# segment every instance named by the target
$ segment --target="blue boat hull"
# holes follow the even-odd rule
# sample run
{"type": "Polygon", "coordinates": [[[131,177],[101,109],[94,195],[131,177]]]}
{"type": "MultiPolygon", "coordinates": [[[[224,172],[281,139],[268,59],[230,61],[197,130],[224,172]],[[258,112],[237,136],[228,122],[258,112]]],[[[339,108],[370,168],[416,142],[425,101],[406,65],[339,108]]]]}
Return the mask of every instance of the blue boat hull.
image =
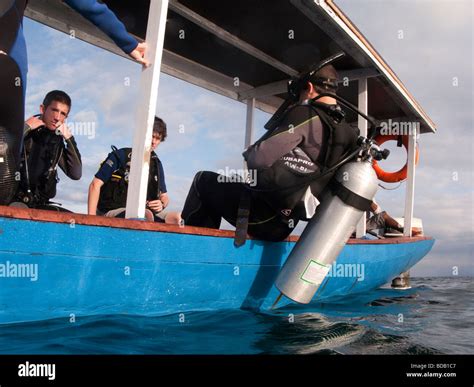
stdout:
{"type": "MultiPolygon", "coordinates": [[[[295,244],[291,241],[275,243],[248,240],[243,247],[235,248],[231,236],[198,235],[182,232],[176,228],[151,230],[122,227],[111,227],[81,223],[81,219],[92,218],[79,215],[58,215],[59,220],[53,221],[41,219],[42,210],[34,218],[21,212],[22,218],[0,215],[0,263],[4,270],[0,272],[0,323],[7,323],[100,314],[122,314],[159,315],[199,310],[212,310],[236,308],[268,309],[279,293],[273,284],[282,264],[295,244]],[[36,277],[16,277],[6,271],[19,265],[37,265],[36,277]]],[[[427,238],[401,239],[398,243],[383,243],[371,241],[346,245],[337,260],[338,266],[363,268],[363,276],[335,272],[323,282],[314,299],[318,302],[335,302],[353,294],[368,291],[387,283],[396,276],[412,267],[430,251],[435,240],[427,238]]],[[[143,222],[121,220],[122,224],[143,222]]],[[[285,299],[280,305],[291,302],[285,299]]]]}

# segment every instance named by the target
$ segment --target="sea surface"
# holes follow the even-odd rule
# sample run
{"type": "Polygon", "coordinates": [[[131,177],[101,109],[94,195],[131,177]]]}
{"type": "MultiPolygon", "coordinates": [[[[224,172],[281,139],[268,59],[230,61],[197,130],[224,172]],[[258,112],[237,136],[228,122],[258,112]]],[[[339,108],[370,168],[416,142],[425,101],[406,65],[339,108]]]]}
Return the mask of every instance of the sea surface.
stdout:
{"type": "Polygon", "coordinates": [[[474,354],[474,278],[412,278],[412,289],[402,291],[382,288],[356,297],[343,304],[325,304],[293,305],[271,311],[256,312],[241,310],[224,310],[217,312],[188,312],[184,315],[172,315],[157,317],[114,315],[79,317],[73,324],[63,319],[57,319],[35,322],[0,325],[0,353],[5,354],[474,354]]]}

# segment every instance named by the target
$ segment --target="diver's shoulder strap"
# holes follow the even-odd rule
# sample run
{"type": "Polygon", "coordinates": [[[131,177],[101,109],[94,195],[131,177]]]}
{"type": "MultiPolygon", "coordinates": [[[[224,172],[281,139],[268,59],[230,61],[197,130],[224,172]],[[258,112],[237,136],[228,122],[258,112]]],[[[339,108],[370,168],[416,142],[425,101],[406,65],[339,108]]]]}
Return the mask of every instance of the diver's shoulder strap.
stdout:
{"type": "Polygon", "coordinates": [[[361,211],[366,211],[366,212],[370,211],[372,200],[367,199],[359,195],[345,187],[345,186],[338,181],[334,179],[329,183],[329,188],[334,196],[338,196],[344,203],[361,211]]]}
{"type": "MultiPolygon", "coordinates": [[[[111,146],[112,152],[110,153],[114,154],[117,159],[119,165],[119,169],[124,169],[125,171],[126,166],[127,165],[123,163],[122,158],[119,152],[122,149],[118,149],[116,146],[112,145],[111,146]]],[[[123,148],[125,151],[131,148],[123,148]]]]}

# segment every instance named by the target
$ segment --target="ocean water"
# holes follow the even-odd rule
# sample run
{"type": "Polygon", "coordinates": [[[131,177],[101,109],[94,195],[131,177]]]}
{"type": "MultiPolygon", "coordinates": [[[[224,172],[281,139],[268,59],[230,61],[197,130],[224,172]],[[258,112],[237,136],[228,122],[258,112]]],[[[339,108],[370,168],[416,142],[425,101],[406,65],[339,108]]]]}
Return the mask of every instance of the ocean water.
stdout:
{"type": "Polygon", "coordinates": [[[7,354],[474,354],[474,291],[473,278],[412,278],[412,288],[405,291],[397,291],[390,289],[380,289],[358,296],[340,304],[325,304],[293,305],[272,311],[257,312],[241,310],[224,310],[217,312],[187,312],[183,315],[152,317],[121,315],[108,315],[77,318],[75,323],[59,319],[36,322],[0,325],[0,354],[7,354]]]}

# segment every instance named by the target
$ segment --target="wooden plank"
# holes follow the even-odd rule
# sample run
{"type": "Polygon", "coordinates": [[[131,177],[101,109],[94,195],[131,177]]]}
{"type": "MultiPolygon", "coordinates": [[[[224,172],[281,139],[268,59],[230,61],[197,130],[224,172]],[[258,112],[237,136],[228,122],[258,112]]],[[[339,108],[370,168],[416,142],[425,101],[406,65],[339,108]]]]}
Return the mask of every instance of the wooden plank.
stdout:
{"type": "Polygon", "coordinates": [[[379,71],[375,68],[359,68],[361,69],[347,70],[343,70],[338,72],[339,79],[339,83],[342,83],[346,79],[350,81],[354,81],[358,80],[371,78],[380,76],[381,75],[379,71]]]}
{"type": "MultiPolygon", "coordinates": [[[[90,22],[79,15],[61,2],[54,3],[49,0],[31,0],[25,12],[25,16],[29,18],[66,34],[73,32],[75,38],[82,40],[126,59],[131,60],[111,39],[90,22]]],[[[232,78],[167,50],[163,50],[163,54],[161,71],[164,73],[221,95],[237,100],[241,100],[238,93],[247,90],[253,89],[252,85],[241,82],[238,87],[234,87],[232,78]]],[[[256,108],[272,115],[283,101],[279,98],[266,95],[256,100],[256,108]]]]}
{"type": "MultiPolygon", "coordinates": [[[[241,92],[238,93],[239,100],[246,100],[250,98],[258,98],[280,94],[286,93],[289,79],[287,80],[277,81],[241,92]]],[[[339,83],[342,83],[347,80],[350,82],[366,78],[364,79],[380,76],[380,73],[376,69],[372,68],[361,68],[363,69],[349,70],[343,70],[338,72],[339,78],[339,83]]]]}
{"type": "Polygon", "coordinates": [[[242,101],[243,100],[247,100],[251,98],[257,98],[267,96],[271,96],[279,94],[286,93],[287,89],[288,80],[284,80],[280,81],[274,82],[264,85],[241,92],[238,93],[238,99],[242,101]]]}
{"type": "Polygon", "coordinates": [[[174,0],[170,0],[170,9],[194,23],[205,30],[215,35],[224,41],[277,69],[291,76],[295,76],[299,73],[290,67],[253,46],[228,32],[222,28],[188,8],[174,0]]]}
{"type": "Polygon", "coordinates": [[[147,31],[147,58],[152,64],[149,68],[143,69],[141,77],[136,125],[134,131],[133,148],[127,198],[126,213],[126,218],[145,218],[146,197],[148,185],[152,133],[158,97],[159,81],[166,25],[166,19],[168,8],[168,0],[151,0],[149,16],[147,31]]]}
{"type": "MultiPolygon", "coordinates": [[[[111,218],[106,217],[72,213],[63,213],[52,211],[41,210],[3,206],[0,206],[0,217],[5,218],[41,222],[59,223],[68,224],[72,227],[78,225],[104,227],[119,228],[132,230],[171,233],[176,233],[203,236],[234,238],[234,231],[226,230],[220,230],[188,226],[182,226],[127,219],[111,218]]],[[[431,240],[434,238],[423,236],[419,236],[410,238],[406,237],[379,239],[375,240],[366,240],[350,239],[346,244],[362,244],[366,245],[381,244],[395,244],[415,242],[426,240],[431,240]]],[[[297,236],[289,236],[286,241],[296,242],[300,237],[297,236]]],[[[1,239],[3,230],[0,229],[0,241],[1,239]]],[[[255,239],[250,236],[249,239],[255,239]]]]}
{"type": "MultiPolygon", "coordinates": [[[[164,57],[162,71],[170,75],[229,98],[243,102],[239,96],[241,93],[254,88],[245,82],[240,81],[237,87],[234,83],[234,78],[228,76],[167,50],[164,50],[164,57]]],[[[283,101],[281,98],[272,96],[263,96],[256,101],[255,107],[272,115],[283,101]]]]}

